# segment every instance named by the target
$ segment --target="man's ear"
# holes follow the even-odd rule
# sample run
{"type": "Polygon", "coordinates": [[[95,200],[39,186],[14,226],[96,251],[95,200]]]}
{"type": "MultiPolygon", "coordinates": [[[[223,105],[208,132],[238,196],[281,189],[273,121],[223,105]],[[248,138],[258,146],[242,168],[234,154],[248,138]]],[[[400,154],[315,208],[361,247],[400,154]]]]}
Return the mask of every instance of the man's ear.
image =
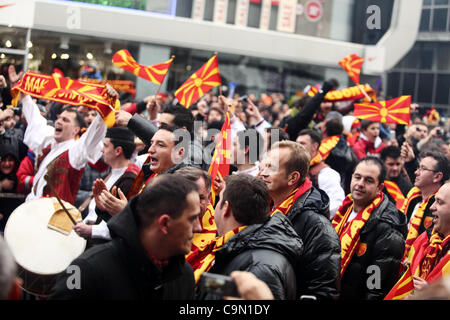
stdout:
{"type": "Polygon", "coordinates": [[[223,208],[223,212],[224,212],[223,216],[226,217],[230,216],[232,213],[232,211],[228,201],[224,201],[223,203],[222,201],[223,208]]]}
{"type": "Polygon", "coordinates": [[[157,224],[160,231],[165,235],[167,235],[169,232],[169,225],[171,217],[166,214],[163,214],[157,218],[157,224]]]}
{"type": "Polygon", "coordinates": [[[434,183],[438,183],[442,181],[443,177],[443,173],[441,172],[435,172],[435,177],[434,175],[433,181],[434,183]]]}
{"type": "Polygon", "coordinates": [[[288,179],[288,186],[298,185],[298,183],[301,177],[300,173],[297,171],[293,171],[293,172],[289,174],[288,179]]]}
{"type": "Polygon", "coordinates": [[[382,189],[383,191],[385,184],[384,186],[384,182],[380,183],[380,185],[378,187],[378,191],[381,192],[382,192],[382,189]]]}
{"type": "Polygon", "coordinates": [[[116,156],[120,156],[118,155],[123,154],[123,148],[120,146],[119,146],[115,148],[115,152],[116,156]]]}
{"type": "Polygon", "coordinates": [[[81,127],[79,126],[77,126],[74,128],[75,134],[74,133],[75,136],[79,134],[81,130],[81,127]]]}

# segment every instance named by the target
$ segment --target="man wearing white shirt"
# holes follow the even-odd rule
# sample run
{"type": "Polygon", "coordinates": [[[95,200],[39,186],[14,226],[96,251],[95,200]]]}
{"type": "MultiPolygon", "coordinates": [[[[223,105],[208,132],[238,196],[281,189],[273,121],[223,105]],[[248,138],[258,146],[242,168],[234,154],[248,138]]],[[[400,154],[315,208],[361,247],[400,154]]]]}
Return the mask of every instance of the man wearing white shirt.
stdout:
{"type": "Polygon", "coordinates": [[[95,163],[101,156],[102,141],[106,131],[106,126],[100,115],[96,116],[86,132],[76,141],[76,137],[83,125],[83,117],[72,107],[65,108],[56,121],[54,127],[47,125],[47,121],[40,113],[39,109],[29,95],[22,97],[22,110],[28,125],[24,137],[24,142],[36,155],[36,172],[30,194],[26,197],[26,201],[45,196],[55,196],[48,184],[46,176],[61,199],[73,204],[78,190],[85,165],[89,162],[95,163]]]}
{"type": "Polygon", "coordinates": [[[238,170],[233,172],[233,174],[240,174],[245,173],[253,176],[257,176],[259,169],[258,167],[261,154],[264,143],[261,136],[256,129],[249,129],[238,132],[236,137],[233,138],[232,149],[233,155],[232,159],[232,163],[238,170]]]}
{"type": "MultiPolygon", "coordinates": [[[[111,166],[111,173],[105,180],[97,179],[94,184],[93,194],[97,196],[109,196],[109,194],[116,193],[119,198],[123,199],[131,187],[140,168],[129,162],[135,148],[134,139],[134,135],[129,129],[120,127],[108,128],[102,150],[104,161],[111,166]],[[108,190],[112,192],[99,195],[104,190],[108,190]]],[[[73,227],[76,233],[81,236],[88,239],[99,239],[110,240],[111,238],[106,222],[109,220],[110,216],[118,213],[114,209],[107,207],[102,207],[96,199],[92,199],[89,204],[89,209],[88,214],[84,220],[73,227]]]]}
{"type": "MultiPolygon", "coordinates": [[[[342,188],[340,175],[338,172],[331,168],[322,160],[318,163],[310,163],[309,174],[314,185],[326,192],[330,199],[330,219],[333,219],[335,213],[341,204],[345,197],[344,191],[342,188]]],[[[321,143],[320,135],[314,131],[309,129],[304,129],[299,134],[296,140],[296,142],[302,145],[309,153],[312,159],[314,159],[318,153],[319,147],[321,143]]]]}

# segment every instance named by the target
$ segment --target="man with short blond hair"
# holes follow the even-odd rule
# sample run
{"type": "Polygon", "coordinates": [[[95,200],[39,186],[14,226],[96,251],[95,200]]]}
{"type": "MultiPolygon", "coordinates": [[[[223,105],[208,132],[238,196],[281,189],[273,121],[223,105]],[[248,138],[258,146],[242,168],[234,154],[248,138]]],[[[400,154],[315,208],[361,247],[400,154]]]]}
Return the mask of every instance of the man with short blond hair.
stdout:
{"type": "Polygon", "coordinates": [[[281,141],[273,145],[267,156],[261,162],[258,175],[267,185],[272,200],[271,207],[271,215],[281,211],[291,222],[295,230],[304,243],[304,250],[301,262],[296,266],[297,288],[297,296],[314,296],[319,299],[337,299],[339,295],[340,244],[339,239],[329,220],[329,199],[323,190],[314,188],[307,175],[309,170],[310,156],[303,146],[292,141],[281,141]]]}

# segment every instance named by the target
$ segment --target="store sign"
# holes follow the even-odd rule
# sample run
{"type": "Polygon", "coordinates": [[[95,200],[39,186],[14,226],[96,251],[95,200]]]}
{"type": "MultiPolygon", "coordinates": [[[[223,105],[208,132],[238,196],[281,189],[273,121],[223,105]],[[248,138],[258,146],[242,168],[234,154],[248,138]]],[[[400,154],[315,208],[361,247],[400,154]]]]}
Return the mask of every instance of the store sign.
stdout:
{"type": "Polygon", "coordinates": [[[280,31],[292,33],[295,31],[296,20],[296,16],[297,0],[279,0],[278,18],[277,25],[277,30],[280,31]]]}
{"type": "Polygon", "coordinates": [[[271,9],[272,1],[270,0],[262,0],[261,7],[260,25],[259,28],[264,30],[268,30],[269,29],[271,13],[271,9]]]}
{"type": "Polygon", "coordinates": [[[249,0],[237,0],[236,6],[235,21],[235,25],[242,26],[246,27],[247,25],[248,20],[249,4],[249,0]]]}
{"type": "Polygon", "coordinates": [[[227,20],[228,0],[216,0],[215,3],[214,7],[213,22],[223,24],[225,24],[227,20]]]}
{"type": "Polygon", "coordinates": [[[13,27],[19,27],[30,28],[33,26],[34,18],[34,0],[0,0],[0,24],[13,27]]]}
{"type": "Polygon", "coordinates": [[[308,1],[305,6],[305,14],[307,19],[312,22],[317,22],[322,16],[323,12],[323,8],[320,2],[318,1],[312,0],[314,1],[308,1]]]}
{"type": "Polygon", "coordinates": [[[195,0],[193,1],[192,12],[192,19],[195,20],[203,20],[204,18],[205,0],[195,0]]]}

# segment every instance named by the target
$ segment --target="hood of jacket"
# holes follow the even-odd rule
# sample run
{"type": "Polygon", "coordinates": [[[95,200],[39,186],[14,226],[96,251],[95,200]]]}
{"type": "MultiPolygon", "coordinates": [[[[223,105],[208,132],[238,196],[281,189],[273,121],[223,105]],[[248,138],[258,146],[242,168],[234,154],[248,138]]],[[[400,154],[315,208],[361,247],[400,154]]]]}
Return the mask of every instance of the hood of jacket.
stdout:
{"type": "Polygon", "coordinates": [[[283,255],[292,263],[296,263],[301,257],[303,250],[303,243],[292,226],[289,220],[281,213],[275,213],[265,224],[255,224],[249,226],[234,236],[224,245],[222,249],[217,252],[216,259],[230,259],[245,251],[260,249],[272,250],[283,255]]]}

